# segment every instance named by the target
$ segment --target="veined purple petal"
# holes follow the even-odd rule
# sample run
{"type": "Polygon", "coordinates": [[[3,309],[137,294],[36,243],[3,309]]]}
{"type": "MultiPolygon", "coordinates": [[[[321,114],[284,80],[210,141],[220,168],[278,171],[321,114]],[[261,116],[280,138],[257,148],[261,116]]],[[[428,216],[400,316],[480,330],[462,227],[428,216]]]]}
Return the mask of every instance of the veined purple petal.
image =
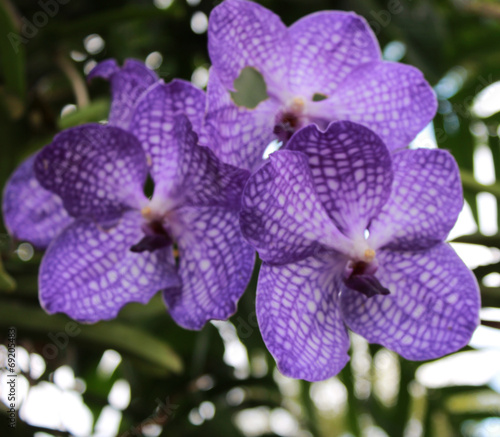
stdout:
{"type": "Polygon", "coordinates": [[[88,124],[65,130],[56,136],[52,143],[40,151],[34,163],[36,177],[43,187],[60,196],[68,213],[75,217],[89,217],[101,223],[118,218],[126,209],[141,208],[147,200],[142,191],[147,175],[147,167],[145,155],[139,142],[134,135],[119,128],[94,124],[88,124]]]}
{"type": "Polygon", "coordinates": [[[17,239],[28,241],[39,249],[45,249],[49,244],[72,220],[62,205],[62,200],[55,194],[42,188],[35,177],[33,166],[36,155],[32,155],[19,166],[11,176],[5,187],[3,195],[2,208],[5,225],[10,234],[17,239]]]}
{"type": "Polygon", "coordinates": [[[161,203],[166,201],[177,206],[207,206],[211,207],[222,206],[238,212],[240,206],[243,187],[250,174],[245,170],[220,162],[209,148],[198,145],[197,136],[193,131],[190,123],[186,116],[178,115],[173,118],[173,124],[169,142],[161,141],[161,147],[165,149],[162,153],[163,160],[157,164],[161,170],[156,181],[152,204],[161,203]]]}
{"type": "Polygon", "coordinates": [[[348,361],[349,338],[340,313],[338,298],[340,287],[338,280],[339,270],[329,261],[309,257],[298,262],[280,266],[271,266],[263,263],[260,271],[256,304],[258,320],[263,339],[267,347],[276,360],[280,372],[287,376],[312,381],[324,380],[338,373],[348,361]]]}
{"type": "Polygon", "coordinates": [[[392,183],[391,157],[387,148],[380,138],[370,130],[358,124],[344,121],[331,123],[324,133],[312,124],[298,131],[287,144],[287,149],[299,151],[307,155],[311,173],[319,198],[330,216],[341,231],[352,238],[362,236],[370,221],[380,210],[389,197],[392,183]]]}
{"type": "Polygon", "coordinates": [[[271,97],[262,102],[254,109],[249,109],[237,106],[231,99],[230,95],[221,83],[213,67],[210,71],[207,92],[207,109],[206,128],[210,138],[208,145],[222,161],[235,166],[251,170],[262,161],[263,152],[269,144],[276,137],[273,131],[276,115],[279,109],[279,102],[271,97]]]}
{"type": "Polygon", "coordinates": [[[283,264],[297,261],[315,253],[324,245],[331,248],[341,248],[344,243],[350,244],[348,239],[336,228],[319,199],[306,155],[297,151],[281,150],[271,155],[269,161],[251,176],[244,189],[240,222],[243,235],[256,249],[263,260],[273,264],[283,264]]]}
{"type": "Polygon", "coordinates": [[[244,292],[252,273],[256,253],[243,239],[239,227],[237,211],[222,208],[204,207],[185,207],[175,212],[177,216],[182,222],[182,228],[174,233],[177,241],[179,253],[179,275],[182,281],[182,286],[165,290],[163,295],[173,319],[180,325],[188,329],[201,329],[209,319],[227,320],[236,310],[236,303],[244,292]]]}
{"type": "Polygon", "coordinates": [[[359,66],[340,83],[337,90],[330,98],[317,103],[316,107],[317,115],[330,120],[344,119],[360,123],[368,127],[380,136],[391,150],[406,147],[414,138],[433,118],[437,109],[437,100],[434,92],[419,70],[411,66],[403,64],[390,62],[371,62],[359,66]]]}
{"type": "Polygon", "coordinates": [[[377,40],[369,26],[363,18],[355,14],[338,11],[323,11],[306,16],[295,23],[288,30],[291,41],[291,61],[289,69],[289,86],[294,95],[300,95],[311,100],[314,94],[322,94],[327,97],[332,95],[342,82],[352,71],[356,67],[364,63],[381,59],[380,51],[377,40]]]}
{"type": "Polygon", "coordinates": [[[122,68],[119,67],[114,59],[108,59],[96,65],[91,71],[88,76],[88,80],[98,77],[111,81],[111,87],[112,97],[111,108],[109,118],[109,124],[120,127],[127,130],[136,104],[144,92],[152,85],[159,80],[156,74],[143,63],[133,59],[127,59],[122,68]]]}
{"type": "Polygon", "coordinates": [[[114,318],[122,307],[129,302],[147,303],[155,293],[161,289],[179,285],[179,279],[175,271],[175,263],[171,247],[151,252],[134,253],[128,249],[142,237],[141,224],[142,218],[138,212],[127,212],[115,226],[105,230],[89,220],[80,218],[63,231],[49,247],[44,257],[40,268],[39,289],[41,304],[49,314],[62,312],[79,321],[89,323],[114,318]]]}
{"type": "Polygon", "coordinates": [[[437,358],[460,349],[467,344],[479,321],[480,300],[478,286],[474,276],[450,247],[444,242],[426,251],[404,252],[381,250],[376,254],[380,265],[376,275],[381,283],[390,290],[391,294],[384,296],[380,295],[368,298],[356,291],[344,289],[341,295],[341,306],[344,319],[349,328],[366,338],[369,342],[381,344],[410,360],[424,360],[437,358]]]}
{"type": "Polygon", "coordinates": [[[374,248],[383,246],[398,250],[413,250],[426,249],[444,240],[455,223],[463,205],[462,186],[460,180],[458,167],[454,159],[447,151],[439,150],[421,149],[417,150],[406,150],[393,154],[394,181],[391,196],[379,215],[375,217],[370,226],[370,236],[369,240],[374,248]]]}
{"type": "Polygon", "coordinates": [[[179,114],[185,114],[189,119],[196,133],[200,134],[202,130],[206,102],[204,92],[185,81],[176,79],[167,84],[159,82],[148,90],[136,107],[130,125],[130,129],[142,143],[150,166],[153,179],[157,182],[176,169],[179,153],[176,146],[174,117],[179,114]]]}
{"type": "Polygon", "coordinates": [[[278,16],[269,10],[256,3],[244,0],[226,0],[212,10],[209,18],[208,35],[208,49],[213,66],[225,87],[232,90],[234,81],[245,67],[253,67],[261,73],[266,83],[268,94],[273,95],[279,95],[284,89],[283,82],[286,78],[288,69],[288,62],[287,55],[290,51],[287,29],[278,16]]]}

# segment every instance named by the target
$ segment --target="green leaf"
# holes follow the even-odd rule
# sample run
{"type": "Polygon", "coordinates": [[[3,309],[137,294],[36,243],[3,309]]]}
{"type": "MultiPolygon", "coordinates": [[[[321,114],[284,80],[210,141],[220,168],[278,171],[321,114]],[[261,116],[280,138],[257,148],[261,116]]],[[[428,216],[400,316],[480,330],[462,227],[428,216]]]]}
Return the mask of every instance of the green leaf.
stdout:
{"type": "Polygon", "coordinates": [[[90,343],[94,345],[99,345],[107,349],[114,349],[123,354],[138,358],[158,367],[177,373],[181,373],[183,369],[182,360],[170,346],[169,344],[135,327],[114,321],[101,322],[94,325],[83,325],[70,320],[67,316],[57,314],[52,316],[45,314],[41,309],[16,304],[9,302],[3,302],[0,306],[0,325],[6,326],[14,326],[20,331],[25,330],[41,334],[59,333],[67,335],[79,343],[90,343]]]}
{"type": "Polygon", "coordinates": [[[109,99],[99,99],[84,107],[59,119],[58,124],[58,128],[62,130],[89,122],[98,122],[108,118],[110,103],[109,99]]]}
{"type": "Polygon", "coordinates": [[[496,183],[489,185],[485,185],[480,183],[476,181],[471,171],[462,169],[460,171],[463,186],[465,190],[468,190],[474,193],[486,192],[492,194],[500,200],[500,183],[496,183]]]}
{"type": "MultiPolygon", "coordinates": [[[[488,144],[490,148],[492,155],[495,173],[495,180],[500,182],[500,140],[498,136],[494,136],[488,135],[488,144]]],[[[497,202],[497,226],[500,227],[500,202],[497,202]]],[[[498,127],[498,121],[493,129],[495,132],[498,127]]],[[[498,113],[494,115],[500,115],[500,113],[498,113]]]]}
{"type": "MultiPolygon", "coordinates": [[[[500,263],[493,263],[491,264],[477,266],[473,271],[478,281],[480,281],[486,276],[491,273],[500,271],[500,263]]],[[[500,302],[500,294],[498,294],[498,299],[500,302]]]]}
{"type": "Polygon", "coordinates": [[[458,393],[446,399],[446,406],[452,414],[471,415],[485,413],[489,415],[493,414],[500,409],[500,394],[488,389],[479,389],[481,390],[468,391],[464,393],[458,393]]]}
{"type": "Polygon", "coordinates": [[[454,239],[453,242],[481,245],[489,247],[493,247],[500,248],[500,234],[489,236],[484,235],[479,233],[471,234],[461,236],[454,239]]]}
{"type": "MultiPolygon", "coordinates": [[[[482,307],[491,307],[500,308],[500,287],[487,287],[480,285],[482,307]]],[[[498,272],[498,264],[495,269],[489,273],[498,272]]]]}
{"type": "Polygon", "coordinates": [[[338,376],[340,380],[345,386],[347,390],[346,417],[346,425],[350,432],[356,437],[360,437],[362,434],[359,420],[360,416],[359,400],[355,397],[354,383],[354,379],[351,366],[353,366],[349,362],[341,371],[338,376]]]}
{"type": "MultiPolygon", "coordinates": [[[[2,29],[2,38],[0,38],[0,56],[6,92],[4,96],[8,107],[15,105],[19,110],[19,104],[22,108],[26,90],[25,75],[25,57],[24,44],[26,43],[25,38],[19,35],[12,16],[6,2],[0,2],[0,29],[2,29]]],[[[17,110],[15,115],[21,115],[17,110]]]]}
{"type": "Polygon", "coordinates": [[[306,423],[309,430],[314,437],[319,437],[321,434],[318,426],[318,422],[317,411],[313,401],[312,400],[310,395],[310,391],[312,383],[304,380],[300,380],[300,397],[303,408],[306,423]]]}
{"type": "MultiPolygon", "coordinates": [[[[493,129],[495,129],[500,123],[500,111],[480,120],[493,129]]],[[[494,137],[490,137],[491,140],[494,140],[496,138],[497,146],[498,148],[498,137],[494,137]]]]}
{"type": "MultiPolygon", "coordinates": [[[[468,172],[472,175],[473,165],[474,140],[469,129],[469,119],[461,116],[462,112],[468,113],[468,106],[458,112],[458,108],[466,107],[461,103],[454,103],[461,100],[457,96],[450,101],[457,112],[457,116],[459,116],[459,124],[458,131],[450,133],[446,127],[445,117],[439,113],[434,120],[436,139],[440,148],[447,149],[452,153],[456,160],[461,171],[468,172]]],[[[471,209],[475,222],[478,223],[478,211],[476,197],[476,191],[471,190],[464,184],[464,197],[471,209]]]]}
{"type": "Polygon", "coordinates": [[[5,291],[10,291],[8,292],[15,290],[16,286],[16,283],[14,279],[4,270],[1,258],[0,259],[0,290],[5,291]]]}

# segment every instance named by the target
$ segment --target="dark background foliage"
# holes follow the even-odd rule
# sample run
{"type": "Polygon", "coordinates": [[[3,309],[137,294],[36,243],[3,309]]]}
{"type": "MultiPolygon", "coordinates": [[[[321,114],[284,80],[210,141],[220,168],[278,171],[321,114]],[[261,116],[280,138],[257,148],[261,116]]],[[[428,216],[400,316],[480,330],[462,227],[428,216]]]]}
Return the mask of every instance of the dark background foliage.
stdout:
{"type": "MultiPolygon", "coordinates": [[[[495,417],[500,421],[500,396],[488,386],[450,386],[438,389],[424,388],[414,377],[421,363],[406,362],[377,347],[355,340],[352,361],[335,381],[321,385],[287,380],[276,374],[275,365],[262,342],[254,315],[255,277],[250,285],[229,325],[207,325],[200,333],[183,330],[173,323],[158,296],[145,306],[132,304],[124,309],[116,320],[90,326],[76,325],[63,315],[47,316],[39,306],[37,295],[37,270],[42,253],[30,254],[30,247],[13,240],[0,227],[0,340],[5,346],[8,326],[16,326],[19,357],[42,356],[46,367],[41,375],[32,372],[26,363],[19,369],[32,389],[54,379],[56,370],[69,365],[77,379],[66,389],[80,394],[93,415],[93,425],[110,402],[107,396],[118,379],[128,382],[132,399],[123,409],[118,435],[213,436],[268,435],[323,436],[360,435],[417,436],[495,436],[495,417]],[[106,349],[117,351],[123,360],[107,375],[97,370],[106,349]],[[235,366],[227,359],[238,348],[247,351],[249,360],[235,366]],[[392,395],[377,394],[377,385],[386,381],[394,389],[392,395]],[[253,434],[239,423],[265,423],[253,434]],[[321,401],[321,393],[327,393],[333,405],[321,401]]],[[[44,21],[42,16],[44,0],[0,0],[0,187],[24,158],[45,144],[61,129],[86,122],[105,120],[109,105],[109,87],[103,80],[87,85],[83,73],[93,62],[112,57],[122,61],[130,57],[144,60],[152,51],[161,53],[163,60],[156,72],[166,81],[179,77],[189,80],[196,68],[209,68],[205,31],[197,35],[190,25],[194,13],[201,11],[207,16],[218,1],[208,0],[195,1],[175,0],[165,10],[157,6],[168,2],[148,0],[79,0],[51,1],[59,9],[44,21]],[[99,34],[105,45],[96,54],[88,53],[88,36],[99,34]],[[64,117],[61,110],[70,103],[78,108],[64,117]]],[[[438,92],[440,104],[434,125],[438,146],[451,150],[461,167],[466,199],[477,222],[481,216],[476,203],[478,193],[487,192],[500,199],[500,184],[482,185],[473,177],[474,149],[480,144],[489,146],[497,174],[500,178],[499,112],[483,119],[470,110],[476,96],[489,85],[500,80],[500,4],[496,1],[478,0],[329,0],[260,0],[263,5],[277,12],[287,25],[309,13],[325,9],[353,10],[367,18],[383,48],[397,40],[405,49],[401,61],[418,66],[438,92]]],[[[0,407],[1,435],[31,436],[43,430],[49,435],[83,435],[64,426],[57,430],[48,429],[21,415],[15,430],[8,429],[6,407],[0,407]]],[[[498,262],[476,268],[485,307],[500,307],[500,288],[485,286],[482,279],[499,270],[498,262]]],[[[464,242],[500,249],[500,236],[478,233],[459,238],[464,242]]],[[[483,321],[492,328],[499,327],[498,321],[483,321]]]]}

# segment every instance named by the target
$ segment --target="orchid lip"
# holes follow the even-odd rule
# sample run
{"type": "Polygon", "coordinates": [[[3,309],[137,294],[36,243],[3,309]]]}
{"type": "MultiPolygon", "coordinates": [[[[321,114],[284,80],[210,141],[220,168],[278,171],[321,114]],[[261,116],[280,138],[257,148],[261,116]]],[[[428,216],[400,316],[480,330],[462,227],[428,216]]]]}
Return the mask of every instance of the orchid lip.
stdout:
{"type": "Polygon", "coordinates": [[[173,239],[170,232],[166,227],[166,219],[159,214],[156,214],[150,206],[147,206],[141,209],[141,215],[144,217],[145,221],[141,227],[144,234],[141,240],[129,249],[133,252],[141,252],[148,251],[150,252],[167,247],[173,244],[173,239]]]}
{"type": "MultiPolygon", "coordinates": [[[[376,261],[369,262],[361,261],[349,261],[346,266],[344,273],[343,281],[346,286],[363,294],[369,298],[378,295],[386,295],[390,294],[390,291],[382,285],[375,275],[378,267],[376,261]]],[[[370,251],[374,253],[373,249],[367,249],[365,253],[370,251]]]]}
{"type": "Polygon", "coordinates": [[[273,133],[284,143],[286,143],[296,131],[304,125],[304,114],[306,107],[306,101],[303,97],[295,96],[284,105],[284,109],[277,115],[273,133]]]}
{"type": "Polygon", "coordinates": [[[390,294],[389,290],[381,284],[375,275],[378,269],[378,262],[376,258],[376,251],[368,246],[363,252],[363,256],[358,256],[348,261],[345,267],[343,277],[343,281],[346,286],[363,294],[369,298],[378,295],[386,295],[390,294]]]}
{"type": "Polygon", "coordinates": [[[170,246],[172,243],[168,235],[164,236],[165,235],[145,235],[139,242],[130,247],[130,251],[138,253],[147,251],[150,252],[170,246]]]}

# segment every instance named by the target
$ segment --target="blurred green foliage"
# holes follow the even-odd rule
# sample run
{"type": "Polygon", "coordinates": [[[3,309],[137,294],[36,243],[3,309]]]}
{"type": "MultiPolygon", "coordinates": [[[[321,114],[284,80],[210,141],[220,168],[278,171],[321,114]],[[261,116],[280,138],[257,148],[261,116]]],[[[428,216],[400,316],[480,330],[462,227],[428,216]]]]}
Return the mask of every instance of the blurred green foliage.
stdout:
{"type": "MultiPolygon", "coordinates": [[[[32,386],[52,378],[54,370],[67,363],[87,385],[82,397],[96,421],[108,401],[108,393],[116,380],[125,379],[131,386],[131,402],[123,412],[119,435],[141,435],[147,424],[156,423],[164,436],[244,436],[235,419],[237,413],[253,407],[275,412],[285,408],[296,419],[303,436],[371,435],[369,430],[376,425],[391,437],[407,435],[440,436],[480,436],[477,426],[479,420],[500,416],[499,395],[487,387],[451,387],[426,391],[414,380],[419,364],[397,359],[399,371],[392,400],[380,398],[374,388],[381,377],[375,364],[381,348],[373,345],[364,351],[369,367],[362,372],[353,364],[347,366],[337,379],[342,408],[323,411],[311,396],[319,386],[304,382],[295,383],[276,377],[275,365],[260,337],[254,314],[256,277],[252,281],[232,321],[249,357],[249,374],[240,374],[223,360],[225,346],[217,329],[209,324],[200,332],[186,331],[173,324],[158,296],[145,306],[134,304],[127,306],[115,321],[88,326],[70,325],[77,335],[67,335],[69,319],[62,315],[46,316],[37,300],[37,272],[41,254],[37,253],[28,263],[20,260],[15,251],[18,243],[9,239],[4,228],[0,228],[0,340],[5,345],[8,326],[17,326],[19,346],[45,357],[46,369],[38,379],[28,378],[32,386]],[[106,378],[95,371],[106,349],[116,349],[124,358],[112,375],[106,378]],[[215,417],[196,426],[193,422],[200,405],[208,400],[215,406],[215,417]],[[480,402],[482,396],[491,396],[490,402],[480,402]]],[[[219,1],[203,0],[193,7],[184,0],[175,0],[167,9],[159,9],[152,0],[69,0],[41,25],[33,24],[42,6],[33,0],[0,0],[0,187],[25,157],[50,141],[57,131],[80,123],[105,119],[109,105],[108,85],[100,80],[87,87],[83,71],[89,61],[114,57],[120,61],[132,57],[143,60],[154,50],[164,55],[158,74],[167,81],[177,77],[189,80],[196,67],[209,67],[205,33],[195,34],[189,24],[195,10],[208,14],[219,1]],[[104,49],[94,55],[87,52],[83,40],[91,34],[99,34],[105,42],[104,49]],[[78,105],[77,111],[61,118],[61,109],[68,104],[78,105]]],[[[309,13],[325,9],[353,10],[368,19],[383,48],[393,40],[405,44],[403,61],[419,67],[433,86],[446,78],[455,77],[456,91],[440,94],[440,107],[434,123],[438,146],[451,150],[461,167],[466,198],[477,221],[476,195],[487,191],[500,200],[500,182],[487,186],[478,183],[473,176],[474,150],[480,142],[491,149],[498,181],[500,176],[499,112],[482,120],[470,110],[475,97],[489,84],[500,80],[500,4],[493,0],[389,0],[263,0],[259,2],[279,14],[287,25],[309,13]]],[[[499,263],[476,268],[485,306],[500,307],[500,289],[483,286],[482,279],[489,273],[499,271],[499,263]]],[[[477,234],[460,238],[464,242],[500,248],[500,237],[477,234]]],[[[50,435],[70,435],[63,431],[46,430],[18,420],[16,435],[29,436],[42,429],[50,435]]],[[[275,435],[269,428],[264,435],[275,435]]]]}

